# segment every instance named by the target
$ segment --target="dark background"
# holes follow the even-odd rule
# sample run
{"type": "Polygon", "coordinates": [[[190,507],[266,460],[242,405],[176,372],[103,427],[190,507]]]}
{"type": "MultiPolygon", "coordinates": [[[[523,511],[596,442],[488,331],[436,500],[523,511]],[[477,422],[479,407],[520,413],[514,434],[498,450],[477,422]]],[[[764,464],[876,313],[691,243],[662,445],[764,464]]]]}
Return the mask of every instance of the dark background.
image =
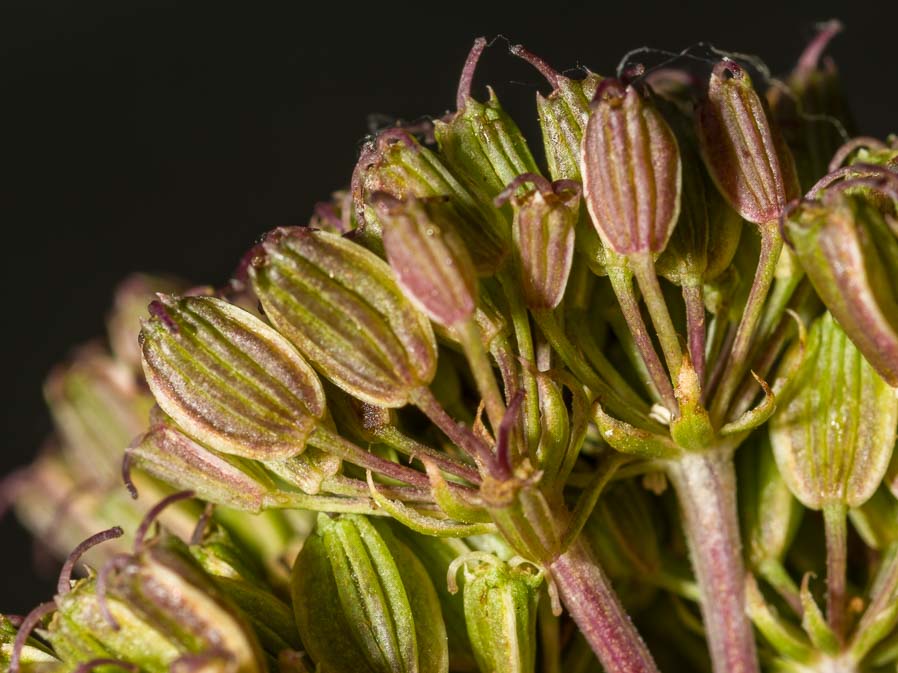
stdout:
{"type": "MultiPolygon", "coordinates": [[[[502,34],[538,53],[561,70],[581,63],[609,74],[624,51],[645,45],[677,50],[704,39],[729,50],[759,53],[776,73],[788,71],[818,21],[838,15],[848,28],[832,47],[863,132],[879,136],[898,129],[898,76],[895,69],[895,8],[885,16],[884,3],[717,3],[711,4],[615,2],[521,4],[432,2],[418,4],[317,2],[314,12],[299,3],[182,3],[4,0],[0,9],[0,205],[2,212],[2,338],[0,475],[28,461],[50,428],[40,392],[43,377],[73,346],[100,333],[114,284],[131,270],[171,271],[197,282],[223,283],[243,252],[265,229],[306,221],[314,203],[347,183],[370,112],[411,119],[423,114],[439,114],[453,106],[458,74],[474,36],[502,34]]],[[[52,594],[53,579],[37,577],[27,534],[9,517],[0,523],[0,611],[20,613],[52,594]]],[[[505,105],[519,118],[533,118],[533,92],[546,87],[529,67],[514,61],[499,42],[483,59],[475,91],[482,96],[484,82],[495,83],[505,105]]]]}

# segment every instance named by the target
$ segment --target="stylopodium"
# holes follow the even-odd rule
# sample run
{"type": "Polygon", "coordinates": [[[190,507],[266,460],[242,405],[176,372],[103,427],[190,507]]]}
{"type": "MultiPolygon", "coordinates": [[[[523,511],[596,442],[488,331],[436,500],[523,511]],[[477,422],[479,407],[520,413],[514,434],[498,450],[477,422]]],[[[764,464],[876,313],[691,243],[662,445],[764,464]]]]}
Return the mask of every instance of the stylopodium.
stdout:
{"type": "Polygon", "coordinates": [[[492,89],[479,101],[473,81],[487,41],[478,38],[464,66],[454,111],[425,128],[384,128],[364,145],[349,189],[318,207],[310,226],[274,228],[246,255],[226,288],[191,288],[175,280],[139,276],[122,285],[111,321],[111,354],[95,344],[53,375],[47,387],[60,444],[7,482],[21,516],[58,553],[77,545],[53,599],[26,617],[0,623],[3,652],[11,670],[187,670],[393,673],[587,671],[599,664],[609,673],[707,669],[722,673],[889,670],[898,660],[898,458],[893,456],[898,410],[898,142],[843,136],[852,126],[834,68],[821,54],[839,26],[825,23],[786,82],[771,79],[744,57],[690,52],[657,65],[623,62],[616,76],[569,78],[517,44],[510,51],[544,76],[553,90],[536,98],[548,171],[543,173],[522,132],[492,89]],[[71,567],[86,552],[95,569],[72,585],[71,567]],[[820,604],[815,573],[826,575],[825,609],[820,604]],[[118,542],[116,524],[134,534],[132,547],[118,542]],[[148,530],[160,513],[169,532],[148,530]]]}

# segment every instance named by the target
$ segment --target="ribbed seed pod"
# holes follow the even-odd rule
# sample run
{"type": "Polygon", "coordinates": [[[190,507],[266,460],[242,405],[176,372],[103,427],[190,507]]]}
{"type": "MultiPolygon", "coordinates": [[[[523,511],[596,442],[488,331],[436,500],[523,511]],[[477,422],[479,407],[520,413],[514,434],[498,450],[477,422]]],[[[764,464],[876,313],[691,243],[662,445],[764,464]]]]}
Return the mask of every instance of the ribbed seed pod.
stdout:
{"type": "Polygon", "coordinates": [[[553,91],[547,96],[537,95],[537,111],[539,116],[549,173],[553,180],[579,180],[581,176],[580,165],[580,149],[589,114],[589,105],[601,81],[601,77],[589,71],[582,80],[573,80],[560,75],[555,75],[553,91]]]}
{"type": "Polygon", "coordinates": [[[770,123],[764,104],[755,91],[748,73],[734,61],[724,60],[716,65],[711,76],[707,97],[699,108],[697,118],[697,134],[706,166],[721,192],[743,218],[757,225],[775,223],[783,212],[787,203],[799,195],[798,181],[792,157],[779,133],[770,123]]]}
{"type": "Polygon", "coordinates": [[[292,593],[297,626],[305,647],[321,673],[447,673],[448,653],[445,628],[437,595],[423,566],[407,547],[395,539],[386,527],[376,527],[363,516],[345,515],[332,520],[322,514],[316,532],[306,542],[294,566],[292,578],[292,593]]]}
{"type": "Polygon", "coordinates": [[[245,311],[213,297],[162,297],[150,307],[151,317],[144,321],[141,337],[145,376],[158,404],[188,434],[217,451],[259,460],[284,458],[302,452],[308,437],[325,413],[324,394],[316,374],[284,337],[257,318],[245,311]]]}
{"type": "Polygon", "coordinates": [[[507,222],[501,212],[487,199],[477,197],[454,176],[436,153],[423,146],[408,132],[398,129],[388,129],[363,150],[353,175],[353,196],[357,210],[363,213],[366,225],[380,230],[382,226],[378,213],[368,204],[372,195],[381,191],[401,200],[412,197],[423,199],[435,197],[446,197],[454,213],[458,234],[468,247],[478,275],[491,276],[501,265],[506,255],[507,222]]]}
{"type": "Polygon", "coordinates": [[[134,556],[117,556],[113,567],[103,571],[105,587],[100,593],[97,579],[82,580],[69,593],[57,598],[58,610],[49,627],[49,640],[65,660],[82,661],[96,657],[110,657],[135,663],[151,673],[162,673],[190,658],[205,662],[209,669],[237,673],[263,673],[266,669],[263,652],[255,634],[239,610],[192,557],[185,544],[173,536],[163,534],[150,539],[134,556]]]}
{"type": "MultiPolygon", "coordinates": [[[[577,183],[566,181],[550,184],[540,176],[532,176],[535,187],[510,196],[514,211],[513,236],[515,247],[515,257],[521,274],[522,292],[528,307],[535,309],[555,309],[563,298],[573,261],[575,237],[575,226],[578,220],[581,190],[577,183]]],[[[521,181],[520,177],[512,186],[521,181]]]]}
{"type": "Polygon", "coordinates": [[[478,554],[479,559],[491,558],[488,562],[470,562],[465,564],[464,606],[469,639],[480,670],[492,673],[532,673],[535,669],[537,608],[541,578],[521,566],[511,567],[494,557],[478,554]]]}
{"type": "Polygon", "coordinates": [[[308,359],[324,376],[349,393],[369,403],[389,407],[405,406],[411,392],[431,381],[436,369],[436,343],[429,320],[412,306],[395,281],[388,265],[368,250],[336,235],[300,228],[274,230],[263,243],[264,256],[250,270],[253,286],[270,320],[308,359]]]}
{"type": "Polygon", "coordinates": [[[387,258],[400,285],[409,299],[433,321],[449,328],[471,319],[477,304],[477,278],[471,257],[458,232],[458,220],[448,200],[442,198],[421,200],[412,198],[400,201],[384,193],[372,194],[372,200],[383,224],[382,236],[387,258]]]}
{"type": "Polygon", "coordinates": [[[583,140],[581,162],[585,198],[595,227],[604,243],[618,254],[659,253],[665,248],[679,214],[681,174],[679,150],[673,133],[659,112],[631,86],[625,86],[617,79],[604,79],[598,87],[583,140]]]}
{"type": "MultiPolygon", "coordinates": [[[[778,400],[778,408],[770,423],[770,436],[777,464],[790,490],[807,507],[818,510],[828,504],[843,504],[855,508],[870,498],[882,480],[893,450],[898,422],[898,397],[865,360],[830,314],[826,314],[816,321],[810,331],[805,358],[793,382],[778,400]]],[[[783,367],[790,368],[801,350],[797,346],[786,358],[783,367]]]]}
{"type": "Polygon", "coordinates": [[[820,201],[805,201],[788,216],[784,225],[787,242],[791,245],[819,296],[857,347],[883,378],[893,386],[898,386],[898,240],[879,210],[862,195],[848,195],[838,192],[826,192],[820,201]]]}
{"type": "Polygon", "coordinates": [[[525,139],[519,128],[502,107],[494,91],[489,88],[489,98],[484,104],[467,95],[460,103],[459,110],[445,119],[435,122],[435,135],[441,152],[450,168],[466,182],[471,190],[487,200],[493,200],[517,175],[539,172],[525,139]]]}

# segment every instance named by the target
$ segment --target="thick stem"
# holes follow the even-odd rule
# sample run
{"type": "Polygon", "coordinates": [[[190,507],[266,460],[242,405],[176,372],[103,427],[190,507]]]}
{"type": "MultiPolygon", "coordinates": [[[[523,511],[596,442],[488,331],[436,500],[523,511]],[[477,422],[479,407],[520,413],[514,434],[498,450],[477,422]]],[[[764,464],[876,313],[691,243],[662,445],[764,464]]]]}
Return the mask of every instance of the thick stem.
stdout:
{"type": "Polygon", "coordinates": [[[845,505],[839,502],[824,505],[823,512],[826,545],[827,585],[827,619],[830,627],[840,640],[844,637],[845,617],[847,550],[847,514],[845,505]]]}
{"type": "Polygon", "coordinates": [[[677,406],[671,382],[660,360],[644,323],[632,285],[630,274],[624,268],[608,266],[608,275],[622,312],[647,371],[654,386],[664,403],[672,413],[677,411],[677,406]]]}
{"type": "Polygon", "coordinates": [[[686,312],[687,336],[687,344],[692,364],[701,385],[705,386],[705,351],[706,345],[705,312],[703,297],[703,287],[699,284],[688,284],[683,286],[682,290],[686,312]]]}
{"type": "Polygon", "coordinates": [[[549,570],[558,588],[564,604],[605,669],[606,673],[657,673],[658,669],[644,642],[621,605],[606,575],[597,564],[585,541],[580,539],[549,565],[549,570]]]}
{"type": "Polygon", "coordinates": [[[731,401],[749,365],[749,353],[756,330],[762,317],[764,304],[773,280],[777,263],[783,246],[783,241],[775,226],[767,225],[761,230],[761,249],[756,272],[742,316],[729,354],[722,354],[727,360],[719,389],[713,397],[711,416],[716,423],[720,423],[726,418],[731,401]]]}
{"type": "Polygon", "coordinates": [[[701,453],[689,453],[668,465],[668,473],[677,492],[694,571],[702,594],[701,609],[713,666],[714,673],[755,673],[759,670],[753,632],[745,611],[745,570],[742,558],[736,504],[736,483],[731,451],[701,453]]]}

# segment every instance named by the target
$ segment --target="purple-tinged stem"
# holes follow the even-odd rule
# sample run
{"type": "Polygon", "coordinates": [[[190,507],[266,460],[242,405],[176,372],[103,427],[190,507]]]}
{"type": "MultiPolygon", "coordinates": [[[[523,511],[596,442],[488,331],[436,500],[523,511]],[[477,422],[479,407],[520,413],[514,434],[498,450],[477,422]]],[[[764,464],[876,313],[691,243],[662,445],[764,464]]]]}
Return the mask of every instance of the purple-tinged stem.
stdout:
{"type": "Polygon", "coordinates": [[[714,673],[757,673],[759,669],[753,633],[745,608],[745,569],[742,556],[736,504],[736,480],[731,451],[688,454],[668,465],[668,473],[677,493],[695,575],[702,595],[701,608],[714,673]]]}
{"type": "Polygon", "coordinates": [[[549,571],[558,588],[562,601],[593,650],[607,673],[658,673],[658,669],[644,642],[624,610],[607,577],[598,564],[586,543],[581,538],[549,565],[549,571]]]}
{"type": "Polygon", "coordinates": [[[686,313],[687,344],[691,362],[701,386],[705,386],[705,350],[706,346],[705,309],[703,299],[703,289],[701,285],[685,284],[682,289],[686,313]]]}
{"type": "Polygon", "coordinates": [[[655,349],[642,317],[631,282],[630,274],[625,270],[614,267],[608,267],[608,275],[625,320],[648,372],[652,383],[666,406],[672,413],[676,410],[677,406],[671,382],[655,349]]]}
{"type": "Polygon", "coordinates": [[[823,514],[826,545],[827,582],[827,618],[829,626],[840,640],[844,637],[845,629],[846,576],[847,558],[847,518],[846,508],[844,504],[838,502],[824,505],[823,514]]]}
{"type": "Polygon", "coordinates": [[[483,440],[474,434],[471,430],[451,417],[429,389],[424,386],[415,391],[411,400],[457,447],[463,451],[481,467],[486,468],[492,464],[493,453],[483,440]]]}

